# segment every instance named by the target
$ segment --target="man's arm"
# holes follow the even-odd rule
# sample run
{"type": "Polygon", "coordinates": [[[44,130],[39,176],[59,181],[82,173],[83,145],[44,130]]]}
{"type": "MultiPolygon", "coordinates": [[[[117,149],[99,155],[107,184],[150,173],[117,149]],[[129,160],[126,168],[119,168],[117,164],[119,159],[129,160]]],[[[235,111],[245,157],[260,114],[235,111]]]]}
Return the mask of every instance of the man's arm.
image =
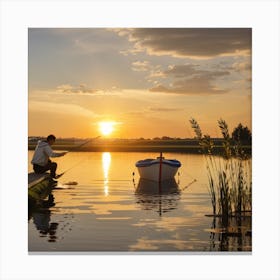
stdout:
{"type": "Polygon", "coordinates": [[[48,147],[45,147],[45,151],[48,156],[51,157],[59,157],[63,156],[68,152],[63,152],[57,153],[53,152],[53,151],[50,146],[46,146],[48,147]]]}

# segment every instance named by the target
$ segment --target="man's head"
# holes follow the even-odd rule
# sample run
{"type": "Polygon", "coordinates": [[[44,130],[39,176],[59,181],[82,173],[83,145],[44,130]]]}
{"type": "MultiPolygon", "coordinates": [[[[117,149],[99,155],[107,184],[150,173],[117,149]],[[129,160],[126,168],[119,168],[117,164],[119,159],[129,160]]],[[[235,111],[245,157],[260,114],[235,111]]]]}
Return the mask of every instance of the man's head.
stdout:
{"type": "Polygon", "coordinates": [[[56,139],[56,137],[55,136],[51,134],[51,136],[50,134],[47,138],[47,142],[51,145],[54,144],[54,143],[56,139]]]}

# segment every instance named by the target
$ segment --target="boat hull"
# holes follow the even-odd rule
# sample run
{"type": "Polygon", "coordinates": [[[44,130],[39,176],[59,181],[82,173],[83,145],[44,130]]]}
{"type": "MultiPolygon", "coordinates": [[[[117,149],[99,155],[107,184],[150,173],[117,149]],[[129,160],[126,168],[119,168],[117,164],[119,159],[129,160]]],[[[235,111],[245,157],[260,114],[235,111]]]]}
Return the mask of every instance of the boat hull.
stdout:
{"type": "Polygon", "coordinates": [[[49,175],[50,174],[40,174],[40,175],[32,173],[28,173],[28,207],[31,208],[50,195],[52,191],[56,184],[49,175]]]}
{"type": "Polygon", "coordinates": [[[175,160],[167,160],[158,158],[154,160],[150,159],[139,161],[136,164],[140,177],[141,178],[158,182],[173,179],[176,174],[181,164],[179,161],[175,160]]]}

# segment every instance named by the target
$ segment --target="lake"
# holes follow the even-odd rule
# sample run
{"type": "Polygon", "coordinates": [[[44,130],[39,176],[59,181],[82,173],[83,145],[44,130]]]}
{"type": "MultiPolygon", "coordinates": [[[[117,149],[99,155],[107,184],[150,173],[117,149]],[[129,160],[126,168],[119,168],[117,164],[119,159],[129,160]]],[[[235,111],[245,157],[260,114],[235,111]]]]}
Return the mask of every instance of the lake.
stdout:
{"type": "MultiPolygon", "coordinates": [[[[28,244],[29,252],[163,252],[200,252],[223,251],[252,251],[252,236],[248,233],[251,229],[251,217],[243,220],[241,235],[226,235],[215,229],[220,222],[205,214],[212,214],[212,207],[207,182],[207,175],[205,158],[201,155],[173,153],[164,153],[165,158],[179,160],[182,164],[170,188],[158,193],[156,185],[152,183],[148,184],[139,178],[135,164],[137,160],[157,157],[158,153],[120,152],[71,152],[63,157],[52,159],[58,163],[57,173],[67,171],[58,181],[58,187],[52,191],[55,205],[49,208],[41,209],[29,213],[28,222],[28,244]],[[78,185],[67,185],[67,182],[78,182],[78,185]]],[[[34,151],[29,151],[29,172],[32,171],[31,159],[34,151]]]]}

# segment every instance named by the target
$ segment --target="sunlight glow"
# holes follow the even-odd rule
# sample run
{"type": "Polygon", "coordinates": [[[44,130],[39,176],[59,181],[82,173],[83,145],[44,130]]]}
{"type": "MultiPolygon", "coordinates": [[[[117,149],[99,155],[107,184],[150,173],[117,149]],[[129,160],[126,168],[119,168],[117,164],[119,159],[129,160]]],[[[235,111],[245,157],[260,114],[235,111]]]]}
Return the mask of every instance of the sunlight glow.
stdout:
{"type": "Polygon", "coordinates": [[[114,127],[116,123],[111,121],[102,121],[104,122],[99,122],[99,129],[102,134],[102,135],[107,136],[111,134],[114,130],[114,127]]]}
{"type": "Polygon", "coordinates": [[[108,176],[110,167],[111,159],[111,154],[109,152],[106,152],[102,153],[102,163],[103,167],[104,181],[104,192],[105,196],[108,196],[109,192],[109,188],[108,184],[109,182],[109,178],[108,176]]]}

